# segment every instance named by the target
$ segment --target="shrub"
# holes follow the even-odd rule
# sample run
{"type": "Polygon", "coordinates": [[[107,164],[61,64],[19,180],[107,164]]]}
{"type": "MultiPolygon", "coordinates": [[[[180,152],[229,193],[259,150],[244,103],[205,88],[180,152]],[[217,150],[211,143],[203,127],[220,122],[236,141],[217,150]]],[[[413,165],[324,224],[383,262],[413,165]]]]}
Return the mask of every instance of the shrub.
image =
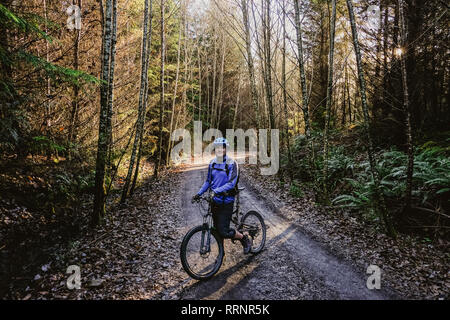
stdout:
{"type": "MultiPolygon", "coordinates": [[[[442,200],[446,201],[443,207],[448,206],[448,196],[450,193],[450,160],[446,154],[448,150],[438,147],[432,147],[430,148],[418,149],[414,158],[413,189],[412,193],[414,201],[424,205],[427,202],[435,203],[442,200]]],[[[377,164],[377,168],[380,178],[381,186],[381,190],[388,203],[399,203],[399,200],[403,198],[406,188],[406,171],[407,155],[401,151],[391,150],[382,154],[381,159],[377,164]]],[[[355,178],[345,178],[353,188],[351,194],[340,195],[333,200],[333,203],[338,205],[362,209],[368,206],[373,207],[374,185],[368,161],[364,161],[359,164],[355,178]]]]}

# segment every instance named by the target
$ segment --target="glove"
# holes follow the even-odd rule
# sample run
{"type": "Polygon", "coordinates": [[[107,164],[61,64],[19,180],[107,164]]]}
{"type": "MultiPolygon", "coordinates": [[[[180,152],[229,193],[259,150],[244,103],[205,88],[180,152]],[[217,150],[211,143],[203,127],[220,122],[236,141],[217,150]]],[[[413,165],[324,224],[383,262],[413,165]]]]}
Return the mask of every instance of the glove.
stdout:
{"type": "Polygon", "coordinates": [[[221,193],[217,193],[217,192],[213,190],[212,195],[212,197],[220,197],[221,195],[221,193]]]}
{"type": "Polygon", "coordinates": [[[193,203],[199,200],[200,200],[200,196],[201,195],[197,194],[193,196],[191,202],[193,203]]]}

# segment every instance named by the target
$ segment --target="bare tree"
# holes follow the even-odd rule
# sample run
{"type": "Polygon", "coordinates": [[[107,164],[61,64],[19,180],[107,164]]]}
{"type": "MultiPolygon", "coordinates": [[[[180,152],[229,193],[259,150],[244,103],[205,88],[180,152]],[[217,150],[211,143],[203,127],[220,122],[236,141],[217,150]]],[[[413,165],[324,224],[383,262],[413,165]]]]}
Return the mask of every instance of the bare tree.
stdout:
{"type": "Polygon", "coordinates": [[[375,189],[375,205],[379,215],[381,215],[388,232],[391,236],[395,236],[395,231],[389,218],[387,210],[384,203],[384,199],[380,189],[380,181],[376,166],[374,154],[373,141],[370,131],[369,124],[370,123],[369,116],[366,93],[366,86],[364,76],[364,72],[362,68],[362,62],[355,19],[352,1],[350,0],[346,0],[352,32],[352,37],[355,53],[357,65],[360,94],[361,98],[363,115],[364,117],[364,128],[368,141],[368,155],[372,177],[374,181],[375,189]]]}
{"type": "Polygon", "coordinates": [[[163,120],[165,97],[164,98],[165,90],[164,82],[165,74],[165,16],[165,0],[161,0],[161,20],[160,24],[161,32],[160,34],[161,38],[161,60],[160,83],[160,99],[159,122],[159,127],[158,150],[158,158],[157,163],[155,167],[154,175],[156,176],[158,175],[158,171],[161,165],[162,144],[163,132],[163,120]]]}
{"type": "Polygon", "coordinates": [[[300,82],[302,94],[302,110],[304,118],[305,126],[305,134],[308,140],[310,136],[310,128],[308,106],[308,99],[306,83],[305,71],[303,57],[303,47],[302,32],[300,16],[299,0],[294,0],[295,23],[297,38],[298,60],[300,75],[300,82]]]}
{"type": "Polygon", "coordinates": [[[283,37],[282,60],[282,80],[283,102],[283,106],[285,122],[284,123],[285,130],[284,136],[287,149],[288,153],[288,159],[290,164],[292,160],[291,158],[291,154],[289,136],[288,112],[287,97],[287,91],[286,68],[286,40],[287,36],[286,29],[286,5],[285,0],[283,0],[282,4],[283,16],[282,22],[283,34],[282,39],[283,37]]]}
{"type": "MultiPolygon", "coordinates": [[[[182,30],[181,19],[180,17],[180,22],[178,38],[177,53],[177,64],[176,71],[175,84],[173,97],[172,104],[172,108],[170,124],[170,134],[172,134],[173,128],[175,109],[176,104],[178,87],[179,77],[180,64],[181,50],[181,42],[182,30]]],[[[169,138],[168,145],[168,151],[166,157],[166,162],[168,165],[169,161],[169,158],[170,150],[172,146],[172,142],[169,138]]]]}
{"type": "Polygon", "coordinates": [[[333,84],[333,74],[334,52],[335,29],[336,13],[336,0],[332,0],[332,11],[330,25],[330,32],[329,39],[330,43],[329,48],[328,74],[327,95],[326,107],[325,114],[324,143],[324,147],[323,151],[324,155],[323,180],[323,185],[324,197],[325,201],[329,201],[328,196],[328,187],[327,183],[328,171],[328,135],[329,127],[330,111],[332,102],[333,84]]]}
{"type": "MultiPolygon", "coordinates": [[[[400,58],[401,62],[401,67],[403,90],[403,106],[405,114],[406,126],[407,148],[408,161],[406,173],[406,186],[405,205],[405,209],[409,209],[411,206],[412,184],[413,169],[414,163],[414,157],[412,137],[411,120],[411,114],[410,110],[408,88],[408,84],[405,53],[403,53],[400,58]]],[[[401,45],[405,51],[408,46],[407,39],[408,39],[407,32],[403,10],[403,0],[399,0],[400,29],[401,45]]]]}
{"type": "Polygon", "coordinates": [[[263,43],[265,62],[264,60],[265,68],[265,78],[266,98],[269,116],[270,128],[275,128],[275,119],[273,107],[273,102],[272,79],[272,69],[271,65],[272,61],[271,56],[271,25],[270,4],[270,0],[264,0],[265,4],[263,7],[263,20],[263,35],[264,45],[263,43]]]}
{"type": "Polygon", "coordinates": [[[260,110],[257,91],[255,76],[255,71],[253,57],[251,50],[251,45],[250,28],[248,8],[248,0],[241,0],[241,7],[245,32],[245,41],[247,57],[246,57],[248,69],[250,85],[253,107],[255,111],[256,115],[256,120],[258,129],[260,126],[260,110]]]}
{"type": "Polygon", "coordinates": [[[132,177],[135,162],[139,147],[141,143],[145,118],[146,98],[146,91],[148,79],[147,75],[148,73],[148,60],[150,49],[151,28],[149,29],[149,12],[149,1],[150,3],[150,16],[152,11],[152,0],[145,0],[144,9],[144,17],[142,41],[141,60],[141,73],[139,97],[138,112],[138,116],[136,122],[136,132],[129,163],[128,171],[122,191],[121,202],[124,203],[127,197],[132,177]]]}

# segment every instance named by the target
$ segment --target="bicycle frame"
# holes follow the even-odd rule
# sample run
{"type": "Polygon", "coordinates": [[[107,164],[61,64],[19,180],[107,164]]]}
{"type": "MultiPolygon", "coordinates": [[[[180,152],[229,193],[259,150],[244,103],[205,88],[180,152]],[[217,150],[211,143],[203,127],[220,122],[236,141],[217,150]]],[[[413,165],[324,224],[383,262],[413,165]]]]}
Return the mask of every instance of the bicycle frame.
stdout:
{"type": "MultiPolygon", "coordinates": [[[[203,225],[205,229],[202,233],[200,252],[201,255],[209,253],[211,251],[210,244],[211,235],[211,231],[213,224],[211,206],[212,198],[212,194],[209,192],[208,196],[203,198],[204,201],[208,201],[208,206],[206,214],[203,215],[203,225]],[[204,238],[206,234],[206,239],[204,238]]],[[[236,229],[242,229],[239,227],[242,227],[241,222],[242,215],[240,211],[240,197],[238,192],[235,197],[235,206],[232,215],[231,222],[235,225],[236,229]]],[[[230,239],[234,242],[235,239],[230,239]]]]}
{"type": "Polygon", "coordinates": [[[211,228],[213,221],[212,222],[211,201],[211,197],[209,194],[208,207],[207,212],[203,217],[203,226],[206,228],[202,232],[201,242],[200,253],[202,255],[209,253],[211,250],[210,246],[211,232],[211,228]],[[205,246],[205,233],[207,233],[206,244],[205,246]]]}

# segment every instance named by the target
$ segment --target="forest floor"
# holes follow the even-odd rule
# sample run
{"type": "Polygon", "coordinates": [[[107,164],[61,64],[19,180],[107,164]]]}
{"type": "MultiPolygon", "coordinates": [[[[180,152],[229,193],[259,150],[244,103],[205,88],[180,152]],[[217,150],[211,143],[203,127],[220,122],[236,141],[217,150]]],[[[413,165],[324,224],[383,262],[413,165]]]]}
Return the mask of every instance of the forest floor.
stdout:
{"type": "Polygon", "coordinates": [[[450,290],[448,262],[448,242],[424,243],[417,239],[401,235],[397,240],[390,239],[354,215],[342,210],[317,207],[307,191],[301,198],[295,198],[282,188],[275,177],[260,176],[256,166],[241,166],[240,186],[247,187],[241,194],[242,211],[254,209],[262,213],[268,226],[266,248],[259,255],[243,255],[241,244],[225,241],[225,260],[219,272],[209,281],[199,282],[192,279],[183,271],[179,257],[179,249],[183,235],[192,227],[200,223],[201,216],[196,205],[189,202],[192,195],[198,191],[206,176],[206,165],[186,165],[164,172],[158,181],[150,180],[142,185],[125,205],[115,207],[105,225],[94,232],[85,232],[68,247],[55,248],[50,259],[34,270],[34,276],[21,280],[28,285],[12,286],[7,297],[14,299],[405,299],[448,299],[450,290]],[[366,286],[367,276],[366,271],[369,264],[381,267],[381,290],[369,290],[366,286]],[[68,290],[66,283],[69,276],[65,271],[69,265],[79,265],[81,272],[81,289],[68,290]]]}

